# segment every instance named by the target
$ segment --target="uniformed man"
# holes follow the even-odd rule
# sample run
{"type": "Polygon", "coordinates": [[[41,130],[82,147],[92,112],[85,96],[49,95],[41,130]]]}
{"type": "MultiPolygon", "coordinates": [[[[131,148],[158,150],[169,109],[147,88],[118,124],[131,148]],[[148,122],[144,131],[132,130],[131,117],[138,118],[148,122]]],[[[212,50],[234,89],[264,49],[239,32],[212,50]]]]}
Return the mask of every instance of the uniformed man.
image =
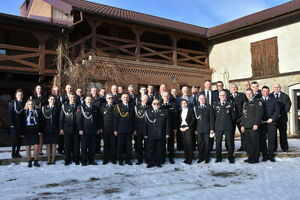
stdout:
{"type": "Polygon", "coordinates": [[[62,105],[67,102],[69,102],[69,98],[72,93],[72,86],[69,84],[68,83],[65,87],[65,94],[62,95],[60,101],[61,101],[61,105],[62,105]]]}
{"type": "Polygon", "coordinates": [[[137,150],[137,160],[138,160],[136,164],[139,165],[143,163],[144,159],[144,157],[146,162],[148,161],[145,154],[144,154],[146,147],[146,140],[144,140],[144,124],[145,116],[144,114],[148,107],[147,103],[148,101],[148,95],[144,94],[141,98],[141,102],[136,105],[135,108],[135,130],[134,132],[136,136],[137,150]]]}
{"type": "Polygon", "coordinates": [[[221,91],[225,91],[228,98],[229,98],[230,94],[230,91],[229,90],[224,88],[224,83],[221,81],[217,81],[216,85],[217,89],[216,92],[219,93],[221,91]]]}
{"type": "MultiPolygon", "coordinates": [[[[92,99],[92,106],[94,107],[99,111],[100,111],[101,103],[102,105],[100,98],[98,94],[98,88],[96,87],[92,87],[90,90],[91,95],[92,99]]],[[[101,133],[96,135],[96,153],[100,153],[101,149],[101,133]]]]}
{"type": "Polygon", "coordinates": [[[276,132],[276,121],[279,117],[280,113],[280,109],[278,104],[274,97],[270,95],[269,94],[269,87],[265,86],[264,86],[261,91],[262,95],[261,99],[260,99],[263,104],[264,111],[263,116],[262,122],[260,130],[260,153],[261,151],[263,157],[263,161],[267,161],[268,159],[273,162],[275,162],[275,158],[274,152],[275,148],[276,132]],[[267,143],[266,141],[268,137],[268,146],[267,143]]]}
{"type": "Polygon", "coordinates": [[[210,136],[214,137],[214,130],[213,132],[214,122],[214,115],[213,111],[212,106],[206,103],[206,99],[204,94],[200,94],[198,100],[198,105],[194,107],[194,111],[196,119],[197,128],[196,130],[198,138],[198,144],[199,158],[198,163],[205,161],[205,163],[209,163],[210,157],[210,147],[209,140],[210,136]]]}
{"type": "Polygon", "coordinates": [[[227,96],[225,91],[221,91],[220,90],[219,95],[220,102],[217,102],[213,104],[214,116],[215,121],[214,126],[214,130],[216,134],[216,155],[217,159],[216,160],[217,163],[222,161],[222,145],[223,135],[225,135],[225,139],[228,146],[228,159],[230,163],[234,163],[234,146],[233,141],[234,143],[233,132],[233,128],[234,130],[233,123],[236,118],[236,110],[234,104],[229,101],[227,101],[227,96]]]}
{"type": "Polygon", "coordinates": [[[106,89],[105,88],[101,88],[98,93],[99,97],[99,100],[101,104],[101,106],[106,103],[106,89]]]}
{"type": "MultiPolygon", "coordinates": [[[[170,97],[169,92],[166,91],[161,94],[162,100],[161,109],[163,109],[167,111],[170,123],[171,132],[167,141],[167,149],[169,153],[169,160],[171,164],[174,164],[175,163],[174,158],[175,148],[174,150],[175,136],[177,134],[178,122],[178,111],[177,106],[175,102],[170,102],[170,97]]],[[[166,156],[166,152],[164,149],[163,154],[164,156],[162,164],[163,163],[164,163],[166,156]]]]}
{"type": "Polygon", "coordinates": [[[166,84],[161,84],[159,88],[159,93],[155,95],[155,99],[157,99],[161,101],[162,103],[162,94],[167,91],[167,87],[166,84]]]}
{"type": "Polygon", "coordinates": [[[60,113],[60,135],[63,135],[64,137],[65,160],[65,165],[70,165],[71,161],[75,162],[76,165],[79,165],[80,140],[77,127],[76,113],[77,111],[76,98],[75,94],[71,94],[69,97],[69,102],[65,102],[62,106],[60,113]]]}
{"type": "Polygon", "coordinates": [[[145,125],[144,136],[147,140],[147,152],[149,160],[147,167],[148,168],[155,167],[153,166],[161,167],[161,163],[163,156],[162,152],[165,138],[168,138],[170,134],[171,129],[169,121],[169,119],[167,111],[160,108],[160,102],[157,98],[152,101],[152,107],[145,112],[145,125]]]}
{"type": "Polygon", "coordinates": [[[114,102],[113,95],[109,93],[109,94],[106,95],[106,103],[101,106],[100,113],[100,132],[102,133],[104,142],[104,152],[103,165],[107,164],[110,160],[113,164],[116,164],[116,155],[117,157],[116,150],[116,137],[114,134],[114,129],[113,125],[114,119],[114,109],[115,107],[114,102]]]}
{"type": "MultiPolygon", "coordinates": [[[[274,96],[278,103],[280,108],[280,116],[277,120],[277,129],[279,130],[280,138],[280,145],[282,150],[286,152],[287,152],[289,148],[288,144],[287,135],[287,126],[288,118],[287,114],[290,110],[292,104],[290,99],[288,95],[281,91],[281,86],[279,83],[275,83],[277,84],[274,84],[274,92],[270,95],[274,96]]],[[[275,152],[277,149],[277,132],[276,134],[276,139],[275,148],[275,152]]]]}
{"type": "Polygon", "coordinates": [[[121,96],[118,92],[118,86],[116,85],[112,85],[111,88],[111,94],[112,94],[114,99],[114,103],[115,105],[121,102],[120,101],[121,96]]]}
{"type": "Polygon", "coordinates": [[[233,135],[234,137],[232,138],[235,138],[235,133],[236,127],[237,127],[240,133],[241,139],[241,145],[239,149],[239,151],[244,151],[244,135],[241,131],[241,124],[242,108],[244,103],[247,99],[245,94],[243,93],[238,92],[238,88],[237,84],[231,84],[230,87],[230,93],[229,100],[233,102],[235,106],[237,115],[236,119],[234,122],[233,127],[234,125],[233,135]]]}
{"type": "Polygon", "coordinates": [[[129,101],[132,105],[136,105],[137,98],[137,94],[135,94],[134,86],[133,85],[129,85],[128,88],[129,97],[129,101]]]}
{"type": "Polygon", "coordinates": [[[150,84],[147,86],[147,94],[149,98],[148,97],[149,101],[149,103],[151,106],[153,99],[155,99],[154,86],[150,84]]]}
{"type": "Polygon", "coordinates": [[[97,164],[94,159],[96,148],[96,135],[100,135],[100,126],[99,113],[99,109],[96,107],[92,105],[92,97],[88,95],[85,99],[85,105],[82,105],[78,107],[76,116],[77,120],[77,124],[79,132],[81,139],[81,152],[82,166],[86,166],[87,164],[96,165],[98,165],[97,164]]]}
{"type": "Polygon", "coordinates": [[[252,164],[254,163],[258,163],[259,161],[259,128],[262,120],[263,114],[263,106],[262,102],[258,99],[254,97],[253,90],[251,89],[247,89],[246,92],[247,101],[244,103],[243,108],[243,113],[241,123],[242,126],[241,129],[245,134],[245,143],[246,151],[248,154],[248,158],[243,162],[248,162],[252,164]]]}
{"type": "Polygon", "coordinates": [[[250,86],[253,92],[254,96],[254,98],[259,98],[257,99],[261,98],[262,94],[261,96],[261,89],[260,91],[258,82],[255,81],[251,83],[251,86],[250,86]]]}
{"type": "Polygon", "coordinates": [[[81,88],[78,88],[76,91],[76,104],[79,105],[84,105],[85,103],[83,91],[81,88]]]}
{"type": "Polygon", "coordinates": [[[123,165],[124,159],[124,153],[125,155],[125,163],[129,165],[133,165],[132,164],[130,160],[131,158],[132,146],[132,134],[134,130],[134,108],[129,102],[129,95],[125,93],[121,95],[121,99],[122,103],[117,104],[115,108],[114,115],[114,133],[117,137],[117,149],[118,155],[119,165],[123,165]]]}
{"type": "MultiPolygon", "coordinates": [[[[147,88],[145,86],[141,86],[139,92],[139,93],[136,100],[136,105],[139,103],[141,103],[143,95],[147,95],[148,96],[147,93],[147,88]]],[[[149,98],[148,98],[147,105],[151,105],[150,104],[149,98]]]]}

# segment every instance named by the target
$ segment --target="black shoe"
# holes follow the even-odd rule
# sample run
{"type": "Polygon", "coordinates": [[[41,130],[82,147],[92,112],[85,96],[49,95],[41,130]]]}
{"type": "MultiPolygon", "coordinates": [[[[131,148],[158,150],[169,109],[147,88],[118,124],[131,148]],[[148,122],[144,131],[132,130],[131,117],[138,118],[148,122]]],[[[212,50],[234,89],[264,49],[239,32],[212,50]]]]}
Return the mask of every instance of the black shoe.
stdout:
{"type": "Polygon", "coordinates": [[[187,162],[187,160],[185,160],[182,162],[186,164],[187,162]]]}
{"type": "Polygon", "coordinates": [[[250,162],[249,158],[243,161],[249,163],[250,162]]]}
{"type": "Polygon", "coordinates": [[[159,168],[161,168],[163,166],[160,164],[155,165],[159,168]]]}
{"type": "Polygon", "coordinates": [[[40,165],[36,159],[34,162],[34,166],[36,167],[40,167],[40,165]]]}
{"type": "Polygon", "coordinates": [[[205,160],[206,165],[208,162],[209,164],[209,159],[207,160],[205,160]]]}
{"type": "Polygon", "coordinates": [[[71,164],[70,162],[65,162],[64,165],[67,166],[71,164]]]}
{"type": "Polygon", "coordinates": [[[97,164],[93,159],[91,162],[90,160],[88,164],[91,165],[97,165],[97,164]]]}
{"type": "Polygon", "coordinates": [[[114,159],[113,161],[110,162],[115,165],[117,163],[114,159]]]}
{"type": "Polygon", "coordinates": [[[51,165],[55,165],[56,164],[56,160],[52,161],[51,160],[51,165]]]}
{"type": "Polygon", "coordinates": [[[108,164],[108,161],[106,160],[104,160],[102,164],[104,165],[108,164]]]}
{"type": "Polygon", "coordinates": [[[152,165],[147,165],[147,168],[151,168],[155,166],[152,165]]]}
{"type": "Polygon", "coordinates": [[[168,160],[170,161],[170,164],[175,164],[175,161],[172,159],[168,160]]]}
{"type": "Polygon", "coordinates": [[[82,166],[87,166],[87,163],[86,162],[82,162],[81,165],[82,166]]]}
{"type": "Polygon", "coordinates": [[[130,161],[125,161],[125,164],[129,165],[133,165],[134,164],[130,161]]]}
{"type": "Polygon", "coordinates": [[[28,167],[31,168],[32,166],[32,161],[28,161],[28,167]]]}
{"type": "Polygon", "coordinates": [[[136,163],[136,165],[140,165],[144,162],[139,161],[136,163]]]}
{"type": "Polygon", "coordinates": [[[248,162],[251,164],[259,163],[259,161],[251,160],[248,162]]]}
{"type": "Polygon", "coordinates": [[[270,157],[270,161],[273,162],[275,162],[275,157],[273,156],[274,157],[270,157]]]}
{"type": "Polygon", "coordinates": [[[265,155],[262,160],[264,162],[266,162],[268,159],[265,155]]]}
{"type": "Polygon", "coordinates": [[[218,158],[217,158],[215,162],[217,163],[222,162],[222,159],[218,158]]]}
{"type": "Polygon", "coordinates": [[[191,165],[192,163],[192,161],[189,161],[185,164],[191,165]]]}
{"type": "Polygon", "coordinates": [[[203,159],[200,159],[196,162],[199,163],[200,163],[204,161],[203,159]]]}
{"type": "Polygon", "coordinates": [[[75,161],[75,165],[79,165],[80,164],[79,161],[75,161]]]}
{"type": "Polygon", "coordinates": [[[229,158],[231,159],[228,159],[230,164],[233,164],[235,162],[234,158],[229,158]]]}
{"type": "Polygon", "coordinates": [[[123,161],[119,161],[119,165],[123,166],[124,165],[123,161]]]}

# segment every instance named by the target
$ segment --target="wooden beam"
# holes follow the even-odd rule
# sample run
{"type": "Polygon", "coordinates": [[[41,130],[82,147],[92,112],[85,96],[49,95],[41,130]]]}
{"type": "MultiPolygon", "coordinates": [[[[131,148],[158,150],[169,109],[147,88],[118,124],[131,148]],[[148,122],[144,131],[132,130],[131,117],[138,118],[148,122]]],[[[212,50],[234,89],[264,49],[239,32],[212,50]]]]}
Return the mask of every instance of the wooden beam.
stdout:
{"type": "Polygon", "coordinates": [[[173,44],[173,54],[172,59],[173,57],[173,65],[177,66],[178,65],[177,58],[177,52],[178,54],[177,50],[178,52],[177,47],[177,45],[178,37],[174,36],[171,36],[173,44]]]}

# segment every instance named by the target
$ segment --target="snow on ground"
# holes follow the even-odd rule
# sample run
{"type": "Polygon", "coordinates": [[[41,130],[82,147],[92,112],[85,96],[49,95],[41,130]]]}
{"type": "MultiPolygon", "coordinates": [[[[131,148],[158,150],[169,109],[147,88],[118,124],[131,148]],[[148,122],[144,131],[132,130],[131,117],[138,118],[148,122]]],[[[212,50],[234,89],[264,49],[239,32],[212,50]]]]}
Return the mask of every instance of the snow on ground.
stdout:
{"type": "Polygon", "coordinates": [[[1,198],[6,200],[15,199],[88,199],[88,200],[95,199],[100,200],[105,199],[145,200],[150,199],[159,200],[163,199],[172,200],[188,199],[203,200],[215,199],[219,200],[228,199],[232,200],[237,199],[249,200],[264,199],[268,200],[285,199],[295,200],[300,198],[300,158],[276,158],[277,162],[273,163],[269,161],[252,165],[242,161],[245,159],[237,159],[235,164],[229,164],[226,159],[221,163],[215,163],[215,158],[208,164],[194,162],[192,166],[182,163],[183,159],[177,159],[174,165],[167,163],[161,168],[154,168],[148,169],[145,164],[140,166],[122,166],[110,164],[104,166],[98,161],[99,165],[82,167],[74,165],[64,166],[63,161],[59,161],[56,165],[47,166],[45,162],[41,162],[41,168],[27,168],[27,163],[22,163],[19,165],[0,166],[0,178],[1,198]]]}

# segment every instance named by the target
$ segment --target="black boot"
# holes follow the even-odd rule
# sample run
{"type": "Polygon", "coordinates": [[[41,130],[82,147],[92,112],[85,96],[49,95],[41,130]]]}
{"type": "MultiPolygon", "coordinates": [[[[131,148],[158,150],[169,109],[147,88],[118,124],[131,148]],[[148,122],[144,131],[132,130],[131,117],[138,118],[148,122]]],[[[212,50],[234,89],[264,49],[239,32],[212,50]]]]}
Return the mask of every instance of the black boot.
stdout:
{"type": "Polygon", "coordinates": [[[34,160],[34,166],[36,167],[40,167],[40,165],[37,160],[34,160]]]}
{"type": "Polygon", "coordinates": [[[28,167],[31,168],[32,166],[32,160],[28,161],[28,167]]]}

